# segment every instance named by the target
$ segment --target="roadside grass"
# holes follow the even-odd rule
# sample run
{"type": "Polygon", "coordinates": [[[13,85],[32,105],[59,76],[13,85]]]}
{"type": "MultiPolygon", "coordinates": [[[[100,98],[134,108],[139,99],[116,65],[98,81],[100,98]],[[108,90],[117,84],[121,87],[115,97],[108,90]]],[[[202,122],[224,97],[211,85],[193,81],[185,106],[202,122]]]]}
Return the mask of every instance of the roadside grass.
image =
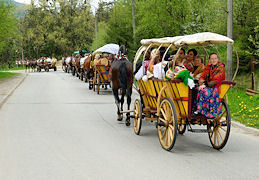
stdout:
{"type": "Polygon", "coordinates": [[[4,67],[6,68],[0,68],[0,71],[6,71],[19,70],[25,70],[25,67],[20,66],[18,67],[14,67],[10,68],[4,67]]]}
{"type": "Polygon", "coordinates": [[[0,72],[0,82],[4,80],[5,79],[13,77],[19,75],[20,73],[6,72],[0,72]]]}
{"type": "MultiPolygon", "coordinates": [[[[259,129],[259,94],[252,96],[247,95],[246,92],[246,88],[251,88],[251,75],[245,74],[244,74],[237,76],[237,77],[235,81],[237,83],[228,93],[229,106],[231,114],[232,119],[241,123],[247,126],[253,127],[259,129]]],[[[255,86],[255,90],[258,91],[258,82],[256,82],[255,86]]],[[[259,75],[258,71],[255,76],[256,81],[257,80],[259,76],[259,75]]]]}

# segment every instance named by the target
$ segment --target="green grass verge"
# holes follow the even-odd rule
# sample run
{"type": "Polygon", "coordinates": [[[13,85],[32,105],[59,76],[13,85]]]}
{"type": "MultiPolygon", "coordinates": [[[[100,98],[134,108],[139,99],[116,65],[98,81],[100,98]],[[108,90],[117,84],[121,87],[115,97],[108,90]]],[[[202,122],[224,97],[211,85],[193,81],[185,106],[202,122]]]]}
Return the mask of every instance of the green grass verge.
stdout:
{"type": "MultiPolygon", "coordinates": [[[[246,88],[251,88],[251,75],[244,74],[238,76],[235,81],[237,85],[231,89],[228,93],[229,106],[231,114],[232,120],[238,121],[239,122],[247,126],[253,127],[259,129],[259,94],[258,94],[254,96],[250,96],[246,94],[246,88]]],[[[258,82],[255,86],[255,90],[258,91],[258,82]]],[[[255,77],[256,81],[258,78],[258,72],[255,77]]]]}
{"type": "Polygon", "coordinates": [[[0,72],[0,81],[3,81],[4,79],[13,77],[19,75],[20,73],[6,72],[0,72]]]}
{"type": "Polygon", "coordinates": [[[25,70],[25,67],[20,66],[20,67],[6,68],[0,68],[0,71],[6,71],[19,70],[25,70]]]}
{"type": "Polygon", "coordinates": [[[239,90],[230,90],[228,94],[229,104],[229,106],[231,114],[233,120],[238,121],[243,124],[248,126],[258,128],[259,130],[259,95],[251,96],[246,95],[245,91],[239,90]]]}

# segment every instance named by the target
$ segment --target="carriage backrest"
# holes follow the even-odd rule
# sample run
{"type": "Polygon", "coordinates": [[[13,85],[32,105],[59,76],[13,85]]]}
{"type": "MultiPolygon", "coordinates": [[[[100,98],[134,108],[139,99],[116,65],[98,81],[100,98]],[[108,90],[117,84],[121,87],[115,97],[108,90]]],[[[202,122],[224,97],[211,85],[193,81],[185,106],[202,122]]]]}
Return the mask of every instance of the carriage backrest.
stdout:
{"type": "Polygon", "coordinates": [[[109,76],[109,72],[110,66],[100,65],[96,65],[95,69],[96,71],[96,73],[98,73],[100,77],[101,82],[109,82],[111,81],[109,76]]]}

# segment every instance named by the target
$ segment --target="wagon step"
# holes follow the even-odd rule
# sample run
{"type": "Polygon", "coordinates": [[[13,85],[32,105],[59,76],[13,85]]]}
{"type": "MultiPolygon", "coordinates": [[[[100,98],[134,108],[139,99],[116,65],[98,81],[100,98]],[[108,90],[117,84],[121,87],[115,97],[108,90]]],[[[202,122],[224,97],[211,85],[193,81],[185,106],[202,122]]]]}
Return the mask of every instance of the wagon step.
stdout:
{"type": "Polygon", "coordinates": [[[203,129],[188,129],[188,131],[195,133],[206,133],[211,132],[211,130],[203,129]]]}

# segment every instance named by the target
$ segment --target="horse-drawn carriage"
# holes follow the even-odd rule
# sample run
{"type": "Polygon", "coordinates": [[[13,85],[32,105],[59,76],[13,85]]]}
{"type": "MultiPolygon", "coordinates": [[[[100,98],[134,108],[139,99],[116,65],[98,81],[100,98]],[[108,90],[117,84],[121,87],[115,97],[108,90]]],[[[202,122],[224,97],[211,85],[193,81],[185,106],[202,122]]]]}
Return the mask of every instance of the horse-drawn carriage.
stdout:
{"type": "MultiPolygon", "coordinates": [[[[177,133],[182,134],[188,129],[187,131],[203,133],[208,133],[210,141],[214,149],[222,149],[227,143],[230,131],[231,121],[231,117],[227,102],[226,94],[228,91],[235,83],[231,81],[223,81],[220,87],[220,92],[219,96],[222,107],[222,113],[216,117],[212,118],[208,118],[203,115],[198,114],[198,115],[192,113],[193,98],[192,95],[193,91],[179,79],[169,80],[152,78],[144,81],[141,79],[135,82],[135,86],[141,98],[135,100],[133,113],[134,121],[134,131],[138,136],[140,133],[143,119],[151,121],[156,121],[156,125],[161,146],[166,150],[171,150],[175,144],[177,133]],[[192,125],[203,125],[207,127],[206,129],[194,129],[192,125]]],[[[133,68],[136,69],[136,63],[143,54],[143,61],[148,50],[155,47],[159,49],[165,46],[166,50],[161,61],[164,61],[166,55],[170,50],[177,50],[178,48],[177,55],[181,47],[197,46],[204,49],[207,55],[207,52],[204,46],[218,44],[233,44],[233,40],[227,37],[213,33],[198,33],[196,34],[183,36],[160,38],[162,39],[145,39],[141,41],[142,46],[138,50],[135,57],[133,68]]],[[[173,62],[173,69],[175,65],[173,62]]]]}
{"type": "Polygon", "coordinates": [[[50,59],[52,58],[48,58],[44,59],[46,58],[42,58],[38,60],[37,61],[37,71],[40,72],[41,72],[41,69],[43,69],[47,72],[49,72],[49,69],[54,69],[55,72],[57,69],[56,65],[57,59],[55,58],[50,59]]]}
{"type": "MultiPolygon", "coordinates": [[[[109,73],[110,71],[111,66],[111,62],[109,62],[108,57],[102,57],[105,58],[106,63],[102,64],[98,64],[96,65],[94,64],[95,60],[95,58],[97,63],[98,59],[97,57],[99,53],[106,53],[113,54],[113,55],[117,54],[119,49],[119,45],[115,44],[107,44],[94,51],[91,57],[92,62],[93,64],[92,66],[93,70],[91,70],[95,73],[93,73],[93,77],[90,79],[89,80],[89,89],[93,88],[94,92],[96,89],[97,93],[98,94],[99,94],[101,86],[107,89],[107,86],[110,86],[111,80],[109,73]]],[[[100,61],[102,61],[101,59],[100,61]]]]}

